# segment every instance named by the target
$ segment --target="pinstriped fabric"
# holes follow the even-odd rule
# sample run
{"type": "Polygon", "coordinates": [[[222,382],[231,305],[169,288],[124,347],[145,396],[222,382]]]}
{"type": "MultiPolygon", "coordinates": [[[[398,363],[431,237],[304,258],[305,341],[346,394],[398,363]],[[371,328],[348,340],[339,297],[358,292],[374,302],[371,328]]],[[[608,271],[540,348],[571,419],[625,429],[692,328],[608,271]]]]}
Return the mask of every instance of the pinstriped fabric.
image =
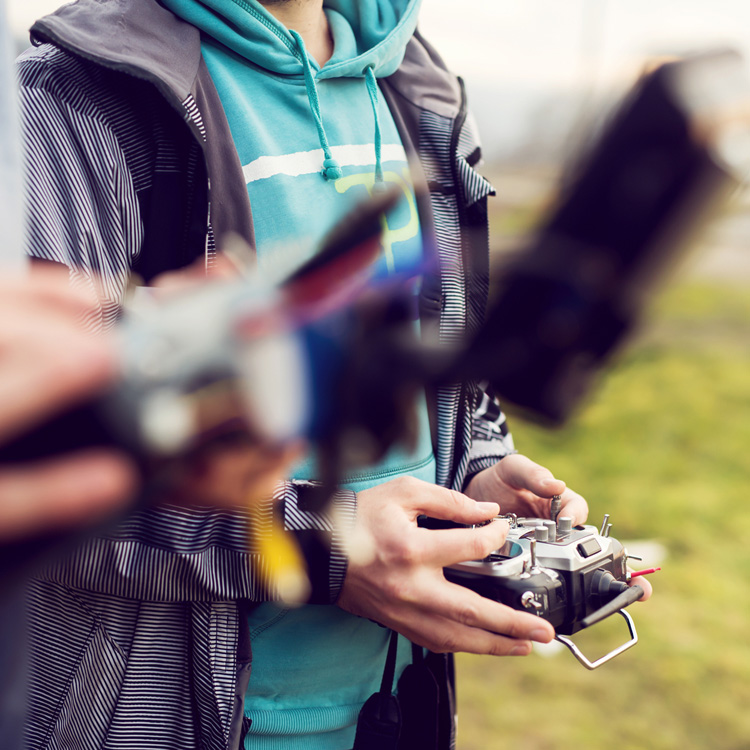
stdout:
{"type": "MultiPolygon", "coordinates": [[[[116,321],[134,262],[138,260],[144,238],[143,212],[150,209],[148,195],[156,175],[195,175],[199,150],[192,150],[185,165],[169,124],[154,116],[138,116],[144,111],[157,112],[157,93],[143,87],[143,83],[110,73],[52,45],[46,44],[23,54],[18,61],[26,157],[28,209],[27,250],[32,256],[68,265],[74,283],[88,287],[101,299],[101,311],[86,323],[93,329],[107,329],[116,321]],[[139,110],[129,105],[129,95],[139,99],[139,110]]],[[[183,102],[184,116],[205,139],[205,127],[194,100],[190,96],[183,102]]],[[[212,243],[206,242],[207,262],[212,261],[215,251],[212,243]]]]}
{"type": "MultiPolygon", "coordinates": [[[[188,552],[178,539],[170,549],[157,549],[149,547],[136,537],[128,540],[95,539],[82,545],[66,559],[48,567],[40,577],[44,580],[63,582],[68,586],[130,598],[141,598],[156,601],[203,601],[249,599],[260,602],[269,596],[259,571],[261,557],[250,552],[212,546],[198,553],[188,552]]],[[[183,523],[179,531],[187,541],[194,526],[183,523]]]]}
{"type": "Polygon", "coordinates": [[[512,436],[509,431],[505,415],[502,411],[496,399],[486,390],[482,390],[478,405],[474,413],[472,442],[469,454],[470,458],[467,474],[472,475],[483,469],[488,468],[496,463],[499,456],[514,453],[515,449],[512,436]]]}
{"type": "MultiPolygon", "coordinates": [[[[298,495],[296,491],[299,483],[289,483],[284,486],[283,495],[285,506],[284,521],[286,530],[299,531],[305,529],[314,529],[320,531],[330,532],[333,528],[333,520],[325,513],[302,510],[297,504],[298,495]]],[[[354,493],[349,493],[353,505],[354,493]]],[[[338,493],[337,501],[345,494],[338,493]]]]}
{"type": "Polygon", "coordinates": [[[456,163],[459,175],[459,183],[462,188],[464,202],[468,207],[479,201],[495,193],[494,189],[487,179],[477,172],[474,167],[481,157],[481,152],[479,146],[479,138],[474,119],[469,113],[459,134],[457,146],[457,154],[456,163]]]}
{"type": "Polygon", "coordinates": [[[201,746],[215,750],[222,750],[226,747],[224,738],[228,735],[235,702],[237,681],[235,649],[240,623],[236,605],[231,602],[221,603],[197,603],[192,606],[191,654],[195,677],[192,686],[196,701],[201,707],[200,714],[205,718],[200,730],[201,746]],[[213,644],[211,649],[206,648],[206,644],[213,644]]]}
{"type": "Polygon", "coordinates": [[[206,246],[206,269],[209,270],[215,267],[216,263],[216,243],[213,228],[209,222],[207,229],[206,246]]]}
{"type": "MultiPolygon", "coordinates": [[[[31,642],[44,639],[48,659],[32,661],[32,684],[40,684],[44,689],[32,691],[28,724],[28,746],[71,750],[110,750],[148,747],[180,750],[185,747],[197,747],[193,704],[187,687],[191,682],[187,650],[189,642],[190,605],[153,603],[92,595],[88,592],[71,590],[54,584],[34,582],[30,592],[32,605],[42,608],[43,616],[32,619],[31,642]]],[[[222,636],[231,646],[233,629],[228,627],[222,636]]],[[[231,682],[234,672],[223,669],[223,680],[231,682]]],[[[207,652],[210,639],[202,642],[201,648],[207,652]]]]}
{"type": "MultiPolygon", "coordinates": [[[[465,475],[470,476],[493,465],[504,456],[515,452],[513,440],[508,428],[506,418],[496,398],[488,388],[487,383],[475,386],[474,395],[475,407],[471,422],[471,436],[469,440],[465,475]]],[[[465,203],[470,206],[495,194],[493,186],[474,169],[474,164],[481,158],[478,136],[473,118],[468,116],[459,134],[456,159],[457,169],[465,203]]],[[[479,303],[471,306],[469,312],[469,326],[472,331],[480,324],[483,316],[483,302],[480,298],[469,302],[479,303]]],[[[485,297],[489,288],[482,287],[482,295],[474,295],[485,297]]]]}
{"type": "Polygon", "coordinates": [[[53,748],[76,748],[104,746],[112,712],[114,708],[119,686],[118,682],[123,668],[121,661],[112,651],[105,635],[99,628],[92,632],[91,638],[81,655],[77,672],[69,687],[64,702],[60,707],[55,728],[55,737],[48,747],[53,748]],[[84,677],[96,670],[101,670],[104,678],[95,685],[92,691],[90,682],[84,677]],[[80,721],[84,711],[87,715],[85,721],[80,721]]]}
{"type": "MultiPolygon", "coordinates": [[[[461,187],[455,183],[454,172],[460,157],[450,152],[455,124],[452,119],[424,111],[420,124],[420,157],[431,192],[431,200],[441,273],[443,308],[440,321],[440,341],[449,344],[457,344],[463,341],[468,329],[466,274],[462,249],[461,217],[460,213],[461,187]]],[[[467,402],[469,395],[468,389],[459,385],[443,387],[437,397],[438,431],[436,462],[436,477],[438,483],[458,490],[462,489],[468,463],[467,448],[471,442],[471,411],[467,402]]]]}
{"type": "Polygon", "coordinates": [[[164,504],[131,515],[105,537],[116,541],[138,538],[154,548],[169,549],[178,543],[186,553],[198,553],[209,547],[218,546],[244,551],[248,551],[247,522],[247,513],[237,510],[220,510],[204,507],[188,507],[164,504]],[[182,526],[190,526],[191,530],[189,537],[182,538],[182,526]]]}
{"type": "Polygon", "coordinates": [[[298,505],[298,489],[304,482],[284,483],[275,500],[283,500],[285,512],[284,517],[285,529],[292,531],[299,531],[309,529],[315,529],[326,532],[330,535],[330,557],[328,569],[328,582],[330,593],[329,601],[334,601],[342,586],[347,567],[346,536],[354,525],[356,514],[356,493],[344,489],[335,494],[330,504],[332,510],[326,513],[315,513],[300,509],[298,505]]]}
{"type": "MultiPolygon", "coordinates": [[[[186,114],[186,120],[197,128],[197,129],[204,144],[206,140],[206,130],[202,115],[196,101],[192,95],[188,95],[182,103],[186,114]]],[[[209,211],[207,219],[207,229],[205,251],[205,266],[207,271],[215,267],[216,261],[216,242],[209,211]]],[[[192,160],[197,160],[199,154],[195,151],[191,151],[189,158],[192,160]]],[[[195,164],[188,165],[188,173],[195,173],[195,164]]]]}
{"type": "Polygon", "coordinates": [[[474,165],[480,160],[481,156],[480,140],[476,122],[471,112],[467,111],[466,116],[458,136],[458,140],[456,150],[457,155],[467,160],[470,164],[474,165]]]}
{"type": "Polygon", "coordinates": [[[500,439],[511,439],[507,424],[505,415],[496,399],[492,396],[489,387],[485,384],[474,415],[477,425],[475,432],[476,436],[485,440],[500,439]]]}
{"type": "Polygon", "coordinates": [[[471,205],[493,193],[494,190],[491,184],[470,165],[466,159],[462,157],[457,157],[457,165],[461,184],[464,190],[464,197],[467,205],[471,205]]]}
{"type": "Polygon", "coordinates": [[[182,104],[186,113],[186,119],[194,124],[197,128],[203,141],[206,142],[206,131],[202,116],[196,101],[192,95],[188,95],[183,101],[182,104]]]}
{"type": "MultiPolygon", "coordinates": [[[[187,743],[197,744],[192,702],[189,695],[183,694],[191,681],[188,653],[189,605],[142,602],[137,612],[137,618],[131,621],[132,631],[126,634],[127,666],[118,688],[116,708],[112,715],[102,747],[109,750],[150,746],[179,749],[181,733],[187,743]],[[148,707],[147,722],[143,714],[144,707],[148,707]]],[[[121,598],[92,602],[98,612],[105,604],[108,620],[121,606],[121,598]]],[[[111,631],[107,629],[107,636],[111,638],[111,631]]]]}
{"type": "Polygon", "coordinates": [[[36,58],[21,58],[18,69],[24,83],[22,100],[27,144],[27,180],[31,210],[29,225],[29,244],[33,254],[78,268],[100,272],[105,299],[121,303],[123,288],[132,259],[137,255],[142,238],[142,230],[138,215],[134,181],[112,130],[102,120],[99,112],[109,104],[104,93],[96,101],[86,96],[86,89],[78,65],[69,57],[47,45],[36,58]],[[91,201],[80,195],[80,186],[88,183],[95,200],[91,201]],[[51,65],[59,66],[61,75],[51,78],[49,72],[51,65]]]}
{"type": "MultiPolygon", "coordinates": [[[[239,618],[236,600],[262,601],[272,597],[264,562],[247,531],[250,518],[241,513],[166,507],[139,512],[105,537],[92,540],[34,582],[33,720],[28,723],[31,748],[150,748],[225,748],[233,710],[239,618]],[[54,672],[49,671],[51,653],[56,657],[54,672]]],[[[35,214],[29,243],[33,254],[69,264],[77,283],[87,283],[94,272],[103,274],[106,303],[95,325],[106,327],[114,320],[128,271],[138,258],[144,230],[144,208],[139,199],[150,189],[153,173],[181,173],[191,168],[178,162],[166,127],[146,130],[137,115],[147,104],[109,86],[109,79],[93,65],[50,46],[26,56],[19,65],[28,103],[26,127],[32,138],[31,172],[39,178],[29,189],[35,214]]],[[[426,113],[421,126],[422,161],[431,187],[445,304],[439,328],[443,342],[458,342],[474,325],[476,312],[466,305],[467,283],[462,253],[461,202],[477,202],[488,189],[469,166],[478,148],[467,125],[458,136],[458,156],[450,153],[454,121],[426,113]]],[[[444,388],[438,396],[438,481],[459,490],[475,463],[491,459],[480,440],[495,446],[496,458],[508,452],[501,436],[504,422],[495,417],[474,386],[444,388]],[[474,434],[482,456],[469,454],[474,434]]],[[[330,536],[329,597],[335,598],[346,570],[343,538],[355,515],[355,495],[343,492],[336,496],[336,520],[300,508],[296,485],[285,482],[276,493],[284,505],[286,528],[297,531],[317,531],[330,536]]],[[[183,101],[185,116],[205,139],[201,114],[192,98],[183,101]]],[[[207,216],[206,263],[212,263],[213,233],[207,216]]],[[[254,519],[263,534],[263,513],[254,519]]]]}
{"type": "MultiPolygon", "coordinates": [[[[440,324],[440,340],[446,343],[460,343],[468,331],[474,330],[480,323],[478,311],[484,303],[481,299],[476,307],[467,309],[466,269],[463,264],[460,201],[469,206],[495,192],[489,182],[475,171],[468,160],[479,157],[479,147],[473,121],[468,117],[458,133],[457,154],[451,154],[450,147],[454,126],[452,119],[425,112],[420,121],[420,158],[428,183],[432,188],[431,199],[441,271],[443,307],[440,324]],[[452,163],[459,183],[454,185],[452,163]]],[[[503,414],[497,406],[497,414],[487,406],[491,398],[480,388],[470,383],[465,389],[457,385],[442,388],[437,399],[438,423],[437,482],[459,490],[463,487],[465,477],[490,466],[514,449],[503,414]]]]}
{"type": "Polygon", "coordinates": [[[188,747],[223,748],[234,701],[236,682],[234,652],[239,622],[235,603],[154,603],[108,597],[37,582],[31,590],[32,603],[44,607],[44,618],[35,618],[31,637],[44,639],[55,658],[45,663],[35,660],[32,680],[45,688],[32,693],[28,726],[29,746],[73,750],[107,750],[157,748],[167,750],[183,750],[188,747]],[[61,683],[57,675],[70,676],[61,683]],[[71,599],[77,606],[73,612],[70,607],[71,599]]]}
{"type": "Polygon", "coordinates": [[[48,614],[43,618],[31,618],[29,640],[31,644],[42,642],[56,645],[45,661],[32,661],[30,679],[32,684],[40,683],[49,685],[49,689],[42,691],[32,691],[28,705],[27,728],[29,744],[34,747],[76,747],[81,740],[80,747],[87,747],[87,742],[102,745],[110,716],[114,713],[117,692],[125,667],[123,655],[115,648],[110,648],[93,614],[79,604],[73,609],[61,605],[68,600],[68,592],[61,587],[46,588],[33,583],[29,595],[32,612],[41,605],[48,614]],[[76,717],[82,703],[87,703],[92,707],[86,710],[85,729],[76,717]],[[89,684],[86,679],[92,666],[100,670],[101,679],[89,684]],[[55,678],[57,674],[66,676],[62,684],[55,678]]]}
{"type": "MultiPolygon", "coordinates": [[[[456,344],[461,342],[466,329],[466,312],[465,281],[461,247],[460,220],[456,189],[453,178],[450,148],[454,124],[452,119],[425,112],[420,121],[420,158],[428,184],[432,187],[431,198],[441,275],[443,308],[440,320],[439,336],[442,343],[456,344]]],[[[456,427],[462,399],[460,385],[442,388],[437,399],[438,431],[436,462],[436,477],[438,484],[450,486],[455,489],[461,489],[463,477],[454,464],[454,454],[457,436],[465,440],[465,434],[456,427]]]]}

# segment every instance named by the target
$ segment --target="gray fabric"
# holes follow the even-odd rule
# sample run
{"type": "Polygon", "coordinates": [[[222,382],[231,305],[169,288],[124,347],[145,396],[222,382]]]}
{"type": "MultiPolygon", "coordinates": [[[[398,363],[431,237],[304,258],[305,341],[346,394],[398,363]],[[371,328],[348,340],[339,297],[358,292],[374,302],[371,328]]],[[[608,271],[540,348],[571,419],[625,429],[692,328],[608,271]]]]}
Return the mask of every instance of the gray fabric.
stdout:
{"type": "Polygon", "coordinates": [[[197,29],[182,21],[153,0],[78,0],[73,3],[64,5],[52,14],[36,22],[31,29],[31,37],[53,42],[58,46],[76,53],[90,61],[102,63],[113,69],[153,82],[176,107],[192,93],[200,62],[200,37],[197,29]]]}

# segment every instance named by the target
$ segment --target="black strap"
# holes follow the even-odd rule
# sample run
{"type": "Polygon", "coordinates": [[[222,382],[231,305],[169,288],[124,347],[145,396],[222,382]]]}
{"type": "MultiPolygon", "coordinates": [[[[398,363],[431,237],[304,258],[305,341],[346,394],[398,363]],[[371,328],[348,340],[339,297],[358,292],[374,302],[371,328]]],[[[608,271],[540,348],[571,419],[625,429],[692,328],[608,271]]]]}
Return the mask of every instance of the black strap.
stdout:
{"type": "Polygon", "coordinates": [[[423,649],[412,643],[412,664],[406,667],[398,683],[398,695],[402,713],[402,728],[398,750],[438,750],[440,693],[436,678],[426,662],[423,649]]]}
{"type": "Polygon", "coordinates": [[[398,641],[398,633],[392,630],[384,672],[379,691],[368,698],[359,714],[353,750],[398,750],[398,744],[401,728],[401,712],[398,699],[393,693],[398,641]]]}
{"type": "Polygon", "coordinates": [[[455,727],[453,721],[455,710],[453,655],[428,653],[421,647],[411,643],[412,662],[403,672],[398,683],[398,699],[392,692],[396,665],[398,634],[392,631],[380,690],[369,698],[360,711],[353,750],[455,750],[455,727]]]}

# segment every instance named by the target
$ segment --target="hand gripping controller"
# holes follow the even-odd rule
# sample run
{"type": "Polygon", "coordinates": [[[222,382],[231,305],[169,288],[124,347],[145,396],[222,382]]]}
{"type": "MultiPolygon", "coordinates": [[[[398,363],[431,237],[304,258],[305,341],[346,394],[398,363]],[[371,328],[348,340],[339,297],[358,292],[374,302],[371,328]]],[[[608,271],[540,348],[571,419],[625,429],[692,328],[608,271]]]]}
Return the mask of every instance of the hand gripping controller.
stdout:
{"type": "MultiPolygon", "coordinates": [[[[638,639],[633,620],[623,609],[643,596],[643,590],[639,585],[628,586],[627,552],[621,543],[610,535],[611,525],[607,514],[600,530],[588,525],[573,527],[570,517],[558,517],[554,520],[535,518],[518,518],[513,514],[497,517],[510,522],[510,528],[505,544],[484,559],[456,564],[446,568],[444,572],[448,580],[468,587],[482,595],[516,609],[528,611],[546,619],[554,626],[557,640],[565,645],[585,668],[594,669],[636,644],[638,639]],[[628,641],[596,661],[590,661],[568,636],[597,623],[617,612],[626,620],[630,636],[628,641]]],[[[553,518],[557,515],[553,505],[553,518]]]]}

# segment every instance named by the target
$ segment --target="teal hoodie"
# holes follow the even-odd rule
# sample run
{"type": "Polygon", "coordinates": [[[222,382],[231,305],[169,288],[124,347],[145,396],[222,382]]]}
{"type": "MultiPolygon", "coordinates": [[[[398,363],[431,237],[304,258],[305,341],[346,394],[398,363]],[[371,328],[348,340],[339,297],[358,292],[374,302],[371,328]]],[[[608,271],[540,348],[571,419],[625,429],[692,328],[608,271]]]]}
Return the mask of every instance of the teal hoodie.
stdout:
{"type": "MultiPolygon", "coordinates": [[[[260,270],[272,278],[281,278],[306,260],[329,229],[381,182],[398,186],[405,197],[385,219],[382,254],[373,273],[384,274],[416,268],[423,256],[416,202],[405,152],[389,110],[377,89],[376,78],[392,74],[402,61],[406,44],[415,30],[419,0],[333,0],[325,6],[334,41],[333,57],[322,68],[306,56],[300,37],[286,29],[257,0],[163,0],[167,7],[202,30],[202,52],[221,98],[243,169],[252,210],[260,270]]],[[[407,457],[397,451],[375,470],[344,478],[347,486],[358,491],[389,478],[389,467],[429,480],[435,476],[425,407],[421,411],[423,443],[407,457]]],[[[309,458],[293,471],[294,478],[315,479],[315,462],[309,458]]]]}
{"type": "Polygon", "coordinates": [[[379,181],[398,184],[406,199],[388,219],[381,270],[413,262],[421,252],[418,221],[405,154],[387,106],[377,92],[376,78],[391,75],[402,61],[405,47],[416,26],[419,0],[332,0],[325,9],[334,40],[334,54],[323,68],[306,55],[301,39],[278,22],[262,5],[254,0],[162,0],[167,7],[203,31],[202,52],[222,100],[246,180],[253,213],[260,268],[274,276],[282,276],[309,256],[319,238],[379,181]]]}
{"type": "MultiPolygon", "coordinates": [[[[422,257],[422,245],[415,200],[404,149],[386,103],[379,95],[376,79],[395,73],[416,25],[419,0],[331,0],[324,5],[334,40],[333,57],[321,68],[307,56],[300,38],[285,28],[255,0],[161,0],[168,8],[203,31],[202,51],[224,107],[243,170],[252,207],[260,269],[272,276],[281,277],[305,260],[328,229],[380,182],[396,184],[404,191],[404,201],[386,217],[382,255],[373,273],[384,274],[415,267],[422,257]]],[[[254,660],[244,709],[251,722],[245,748],[265,750],[344,750],[352,746],[357,715],[366,698],[379,688],[387,650],[388,630],[331,606],[307,606],[291,610],[269,603],[259,607],[249,616],[254,660]]],[[[435,468],[425,404],[421,404],[419,442],[412,452],[394,448],[380,466],[347,478],[344,486],[359,491],[406,473],[434,483],[435,468]]],[[[294,469],[295,478],[315,478],[315,462],[310,458],[294,469]]],[[[411,657],[407,642],[400,643],[397,677],[411,657]]]]}

